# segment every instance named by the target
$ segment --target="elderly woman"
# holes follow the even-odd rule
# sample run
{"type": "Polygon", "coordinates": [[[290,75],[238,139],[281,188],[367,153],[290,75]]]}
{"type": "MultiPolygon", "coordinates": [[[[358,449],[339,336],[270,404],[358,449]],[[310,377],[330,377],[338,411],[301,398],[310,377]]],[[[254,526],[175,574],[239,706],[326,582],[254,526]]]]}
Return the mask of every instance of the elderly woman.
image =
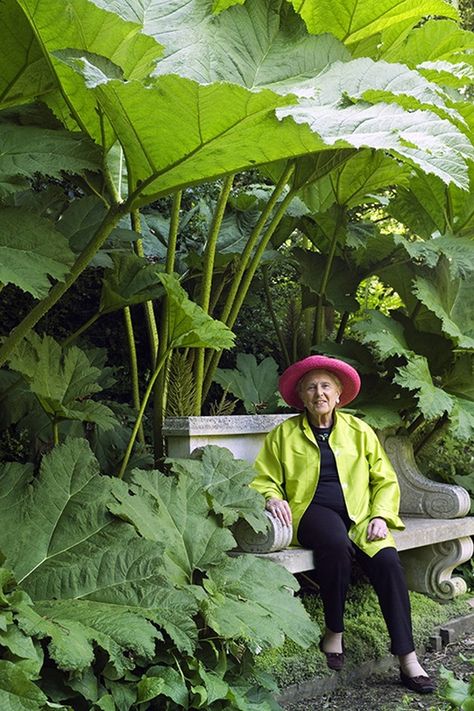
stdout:
{"type": "Polygon", "coordinates": [[[374,431],[360,419],[336,410],[354,400],[360,389],[360,379],[356,370],[343,361],[322,356],[311,356],[290,366],[280,378],[280,394],[290,406],[305,412],[285,421],[268,434],[256,462],[257,476],[252,485],[266,497],[266,509],[285,525],[293,524],[294,543],[315,550],[315,568],[323,605],[326,629],[319,645],[331,670],[340,670],[344,664],[343,617],[353,558],[358,561],[376,591],[391,641],[391,652],[399,657],[401,682],[410,690],[421,693],[433,692],[436,686],[418,662],[413,641],[410,606],[404,574],[390,529],[404,529],[398,514],[400,494],[396,475],[374,431]]]}

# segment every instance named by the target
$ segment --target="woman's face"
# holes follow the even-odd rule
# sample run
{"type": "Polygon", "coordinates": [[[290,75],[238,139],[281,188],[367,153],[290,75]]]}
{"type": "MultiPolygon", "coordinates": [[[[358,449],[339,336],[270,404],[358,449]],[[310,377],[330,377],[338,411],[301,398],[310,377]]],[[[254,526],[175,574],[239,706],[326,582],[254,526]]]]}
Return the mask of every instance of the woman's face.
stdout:
{"type": "Polygon", "coordinates": [[[299,382],[298,387],[299,394],[313,424],[329,424],[332,419],[332,414],[339,400],[341,390],[340,386],[333,376],[329,372],[318,369],[310,371],[303,376],[299,382]]]}

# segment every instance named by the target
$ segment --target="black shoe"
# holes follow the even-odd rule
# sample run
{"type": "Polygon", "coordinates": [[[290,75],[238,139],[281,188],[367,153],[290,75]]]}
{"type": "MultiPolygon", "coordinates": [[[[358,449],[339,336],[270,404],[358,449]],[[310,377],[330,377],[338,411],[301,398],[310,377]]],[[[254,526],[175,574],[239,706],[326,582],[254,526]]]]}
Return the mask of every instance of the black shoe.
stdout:
{"type": "Polygon", "coordinates": [[[326,661],[328,668],[334,671],[340,671],[343,667],[345,659],[344,651],[340,653],[334,653],[325,651],[322,646],[323,638],[319,642],[319,648],[321,652],[325,655],[326,661]]]}
{"type": "Polygon", "coordinates": [[[410,690],[415,692],[424,694],[429,693],[433,693],[436,689],[436,685],[434,681],[428,676],[423,676],[410,677],[400,670],[400,678],[403,685],[410,690]]]}

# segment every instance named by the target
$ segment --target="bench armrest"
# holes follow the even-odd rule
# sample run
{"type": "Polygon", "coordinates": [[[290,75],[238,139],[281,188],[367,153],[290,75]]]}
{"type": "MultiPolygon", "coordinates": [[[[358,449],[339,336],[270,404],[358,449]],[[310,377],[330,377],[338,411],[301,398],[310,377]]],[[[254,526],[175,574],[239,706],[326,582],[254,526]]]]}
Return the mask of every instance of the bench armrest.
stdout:
{"type": "Polygon", "coordinates": [[[284,526],[278,519],[274,517],[267,511],[264,511],[267,518],[267,529],[265,533],[256,533],[247,522],[241,518],[233,528],[233,533],[240,550],[249,553],[264,553],[278,551],[288,547],[291,543],[293,532],[292,526],[284,526]]]}
{"type": "Polygon", "coordinates": [[[471,501],[469,493],[462,487],[433,481],[425,477],[419,470],[415,460],[412,444],[408,437],[390,435],[382,438],[382,443],[397,474],[401,492],[401,500],[400,513],[418,516],[445,519],[457,518],[466,516],[470,512],[471,501]]]}

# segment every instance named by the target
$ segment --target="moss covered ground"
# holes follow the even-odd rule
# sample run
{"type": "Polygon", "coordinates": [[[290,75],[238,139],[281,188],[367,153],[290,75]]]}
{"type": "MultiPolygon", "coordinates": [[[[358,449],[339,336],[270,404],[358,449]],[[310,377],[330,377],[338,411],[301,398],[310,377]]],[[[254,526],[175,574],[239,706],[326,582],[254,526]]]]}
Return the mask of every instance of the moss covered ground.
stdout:
{"type": "MultiPolygon", "coordinates": [[[[351,588],[346,605],[344,638],[346,650],[346,666],[356,667],[365,661],[381,659],[389,652],[389,639],[375,594],[369,584],[359,583],[351,588]]],[[[259,665],[262,669],[271,671],[282,689],[292,684],[300,683],[310,678],[327,676],[331,673],[327,668],[323,655],[318,648],[318,638],[306,651],[288,640],[281,648],[276,648],[263,652],[259,657],[259,665]]],[[[434,628],[452,619],[473,612],[468,603],[471,595],[466,595],[447,603],[440,603],[418,593],[410,592],[414,636],[417,647],[425,644],[434,628]]],[[[321,601],[317,595],[302,595],[302,601],[310,615],[323,630],[324,626],[321,601]]]]}

